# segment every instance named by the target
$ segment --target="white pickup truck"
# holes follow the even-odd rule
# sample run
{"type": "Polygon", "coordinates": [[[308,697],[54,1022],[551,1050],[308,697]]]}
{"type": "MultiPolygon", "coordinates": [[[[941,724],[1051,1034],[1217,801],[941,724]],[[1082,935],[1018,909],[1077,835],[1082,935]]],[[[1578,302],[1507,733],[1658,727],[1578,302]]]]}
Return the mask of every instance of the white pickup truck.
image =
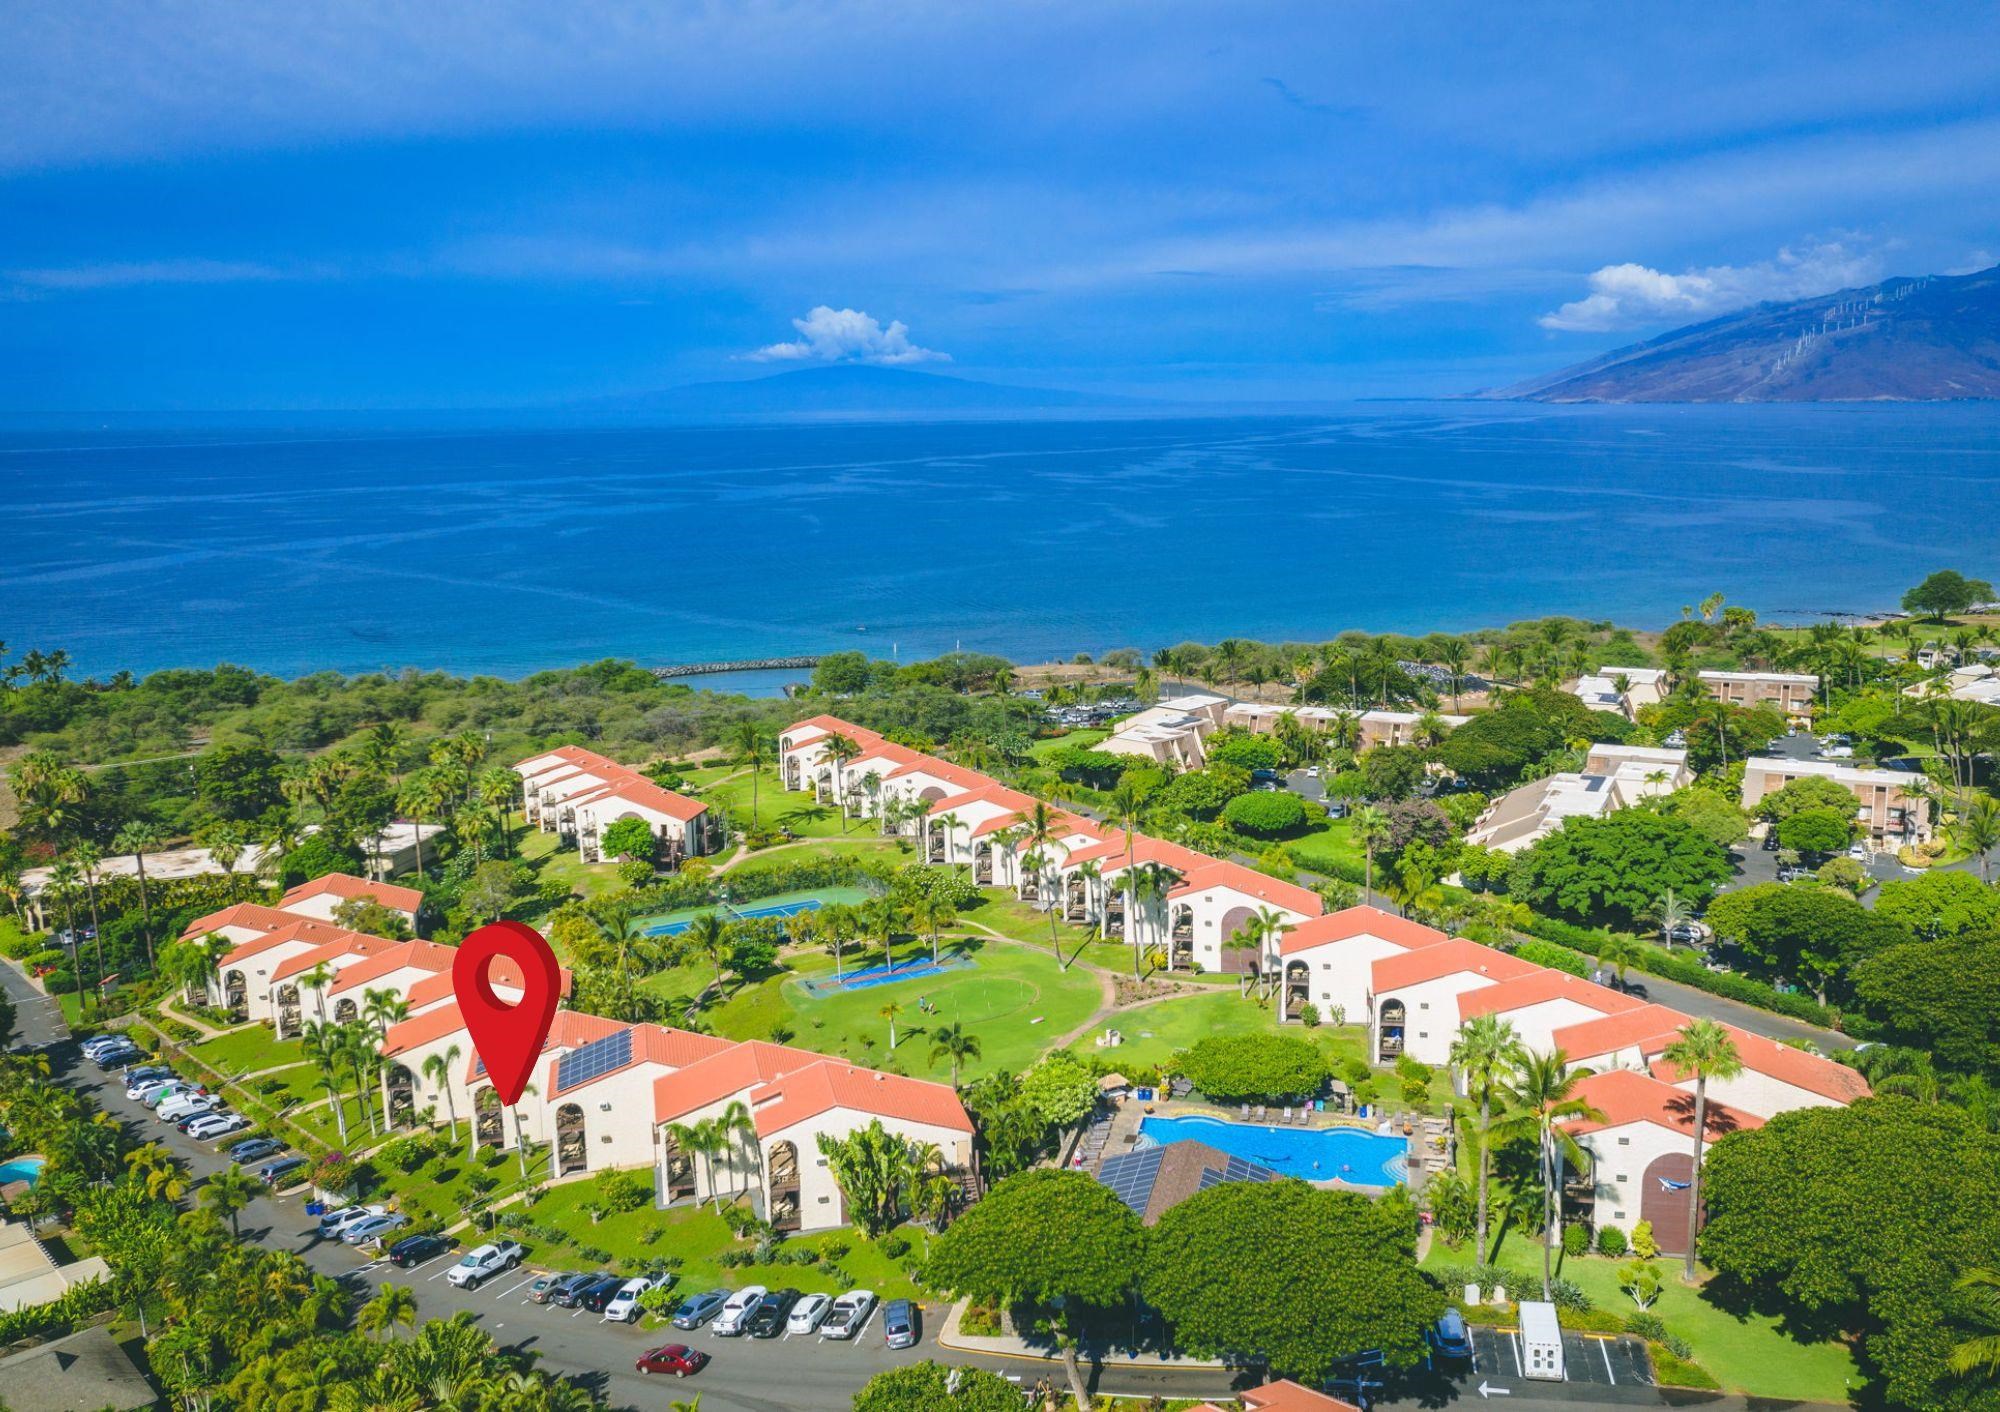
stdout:
{"type": "Polygon", "coordinates": [[[523,1246],[513,1241],[501,1241],[483,1245],[469,1252],[446,1272],[447,1283],[468,1290],[475,1289],[487,1278],[518,1268],[524,1254],[523,1246]]]}

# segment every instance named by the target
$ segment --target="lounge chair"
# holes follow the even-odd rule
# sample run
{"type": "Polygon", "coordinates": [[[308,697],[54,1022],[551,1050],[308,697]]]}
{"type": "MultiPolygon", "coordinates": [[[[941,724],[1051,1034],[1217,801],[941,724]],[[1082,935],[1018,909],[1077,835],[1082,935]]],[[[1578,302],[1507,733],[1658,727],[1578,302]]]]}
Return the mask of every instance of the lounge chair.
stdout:
{"type": "Polygon", "coordinates": [[[1242,1118],[1247,1120],[1251,1114],[1251,1107],[1246,1103],[1241,1105],[1240,1114],[1242,1118]]]}
{"type": "Polygon", "coordinates": [[[1292,1118],[1292,1110],[1290,1106],[1286,1106],[1283,1110],[1282,1118],[1279,1121],[1284,1125],[1290,1125],[1292,1118]]]}

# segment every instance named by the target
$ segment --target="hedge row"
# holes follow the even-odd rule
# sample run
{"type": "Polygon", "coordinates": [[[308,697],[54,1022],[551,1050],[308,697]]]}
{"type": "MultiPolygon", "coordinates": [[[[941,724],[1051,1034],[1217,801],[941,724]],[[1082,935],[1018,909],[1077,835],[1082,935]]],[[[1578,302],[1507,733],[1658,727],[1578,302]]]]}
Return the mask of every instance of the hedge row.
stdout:
{"type": "Polygon", "coordinates": [[[91,1280],[67,1289],[61,1296],[50,1302],[0,1313],[0,1346],[30,1338],[42,1338],[70,1332],[81,1323],[115,1308],[117,1301],[116,1289],[109,1281],[91,1280]]]}
{"type": "MultiPolygon", "coordinates": [[[[1844,1029],[1842,1014],[1803,995],[1782,993],[1764,982],[1734,974],[1713,972],[1694,959],[1676,954],[1649,943],[1641,943],[1636,967],[1648,973],[1733,1000],[1830,1029],[1844,1029]]],[[[1537,917],[1523,929],[1533,937],[1595,958],[1608,934],[1550,918],[1537,917]]]]}

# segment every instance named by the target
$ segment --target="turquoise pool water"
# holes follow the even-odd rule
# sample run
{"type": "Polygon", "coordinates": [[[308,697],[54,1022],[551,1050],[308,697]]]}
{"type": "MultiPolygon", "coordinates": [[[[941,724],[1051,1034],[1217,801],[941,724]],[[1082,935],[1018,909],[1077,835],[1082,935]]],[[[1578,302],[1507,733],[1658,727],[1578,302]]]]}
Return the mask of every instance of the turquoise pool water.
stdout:
{"type": "Polygon", "coordinates": [[[1286,1175],[1313,1181],[1338,1180],[1363,1185],[1389,1186],[1405,1181],[1407,1144],[1403,1137],[1381,1135],[1354,1128],[1340,1127],[1325,1129],[1283,1128],[1197,1116],[1143,1118],[1140,1130],[1141,1138],[1159,1144],[1191,1139],[1286,1175]]]}
{"type": "Polygon", "coordinates": [[[12,1159],[0,1165],[0,1186],[17,1181],[25,1181],[32,1185],[36,1183],[45,1164],[45,1158],[37,1155],[12,1159]]]}

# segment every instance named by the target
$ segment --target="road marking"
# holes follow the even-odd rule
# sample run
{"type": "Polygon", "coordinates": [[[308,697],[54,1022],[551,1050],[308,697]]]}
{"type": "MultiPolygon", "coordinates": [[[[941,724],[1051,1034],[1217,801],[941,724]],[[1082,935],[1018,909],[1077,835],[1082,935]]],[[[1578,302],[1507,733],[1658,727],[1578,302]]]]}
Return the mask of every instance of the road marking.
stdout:
{"type": "Polygon", "coordinates": [[[1617,1381],[1608,1352],[1608,1340],[1598,1340],[1601,1353],[1610,1382],[1615,1385],[1617,1381]]]}
{"type": "Polygon", "coordinates": [[[1503,1387],[1495,1387],[1482,1380],[1477,1389],[1484,1400],[1492,1395],[1511,1396],[1513,1390],[1503,1387]]]}
{"type": "Polygon", "coordinates": [[[1512,1349],[1517,1371],[1517,1376],[1524,1376],[1518,1337],[1514,1332],[1508,1334],[1509,1344],[1512,1349]]]}
{"type": "Polygon", "coordinates": [[[430,1281],[434,1281],[447,1273],[450,1267],[448,1267],[427,1278],[430,1281]]]}
{"type": "Polygon", "coordinates": [[[533,1283],[536,1276],[532,1276],[522,1280],[507,1290],[495,1295],[496,1299],[501,1298],[533,1283]]]}

